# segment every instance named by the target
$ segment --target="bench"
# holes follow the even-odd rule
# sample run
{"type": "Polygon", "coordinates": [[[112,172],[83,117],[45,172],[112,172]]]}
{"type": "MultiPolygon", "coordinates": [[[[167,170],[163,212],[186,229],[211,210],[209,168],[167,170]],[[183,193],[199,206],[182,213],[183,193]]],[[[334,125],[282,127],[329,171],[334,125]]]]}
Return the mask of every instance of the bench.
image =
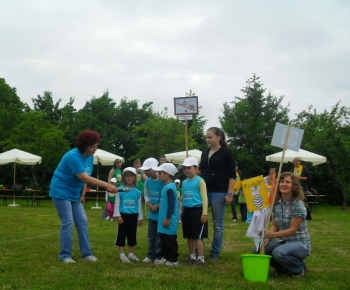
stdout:
{"type": "MultiPolygon", "coordinates": [[[[47,198],[47,196],[24,196],[20,195],[22,196],[15,196],[15,200],[18,199],[26,199],[27,203],[27,206],[29,206],[29,203],[30,199],[32,203],[32,207],[35,202],[36,202],[36,205],[39,206],[41,205],[40,201],[43,199],[47,198]]],[[[3,205],[8,205],[8,199],[12,201],[14,197],[13,195],[0,195],[0,197],[3,201],[3,205]]]]}
{"type": "Polygon", "coordinates": [[[26,199],[27,201],[27,207],[29,204],[30,199],[32,202],[32,207],[35,202],[36,202],[37,206],[41,205],[40,202],[43,199],[47,198],[47,196],[42,196],[36,195],[41,192],[39,191],[41,190],[25,189],[21,191],[22,195],[16,195],[17,191],[16,191],[12,189],[0,189],[0,197],[3,201],[3,205],[8,205],[7,201],[10,199],[14,200],[14,205],[16,199],[26,199]]]}
{"type": "Polygon", "coordinates": [[[325,195],[313,194],[308,194],[307,196],[306,194],[307,202],[307,203],[310,209],[310,212],[316,212],[318,211],[319,199],[321,197],[325,197],[325,195]],[[311,200],[309,199],[310,197],[311,199],[311,200]]]}

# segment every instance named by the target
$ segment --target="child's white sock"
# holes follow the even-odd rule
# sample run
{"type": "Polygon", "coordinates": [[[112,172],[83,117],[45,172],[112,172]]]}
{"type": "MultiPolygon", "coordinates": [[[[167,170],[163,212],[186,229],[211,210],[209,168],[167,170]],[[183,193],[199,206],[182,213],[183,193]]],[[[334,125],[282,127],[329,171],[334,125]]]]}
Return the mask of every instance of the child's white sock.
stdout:
{"type": "Polygon", "coordinates": [[[134,253],[129,253],[128,256],[130,257],[134,255],[134,253]]]}
{"type": "Polygon", "coordinates": [[[204,256],[198,256],[198,260],[205,262],[204,261],[204,256]]]}
{"type": "Polygon", "coordinates": [[[196,259],[196,254],[190,254],[190,258],[194,260],[196,259]]]}
{"type": "Polygon", "coordinates": [[[125,253],[120,253],[120,258],[121,258],[125,257],[125,253]]]}

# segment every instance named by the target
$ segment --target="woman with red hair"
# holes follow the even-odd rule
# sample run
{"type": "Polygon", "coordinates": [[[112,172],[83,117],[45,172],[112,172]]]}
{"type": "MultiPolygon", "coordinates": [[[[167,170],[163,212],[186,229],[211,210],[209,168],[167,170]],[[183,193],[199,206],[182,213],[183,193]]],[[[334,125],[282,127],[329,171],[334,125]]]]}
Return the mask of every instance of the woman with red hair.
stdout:
{"type": "Polygon", "coordinates": [[[80,249],[82,259],[91,262],[96,262],[97,258],[92,253],[88,234],[87,219],[84,209],[86,188],[87,184],[105,188],[110,192],[117,192],[117,188],[113,185],[92,177],[91,176],[93,168],[93,156],[100,141],[100,137],[98,133],[90,130],[87,130],[80,133],[76,142],[76,148],[69,151],[64,155],[54,173],[50,187],[50,195],[57,210],[61,221],[60,236],[60,249],[59,258],[66,263],[75,263],[71,256],[72,252],[72,244],[73,236],[72,231],[74,222],[77,229],[80,249]]]}

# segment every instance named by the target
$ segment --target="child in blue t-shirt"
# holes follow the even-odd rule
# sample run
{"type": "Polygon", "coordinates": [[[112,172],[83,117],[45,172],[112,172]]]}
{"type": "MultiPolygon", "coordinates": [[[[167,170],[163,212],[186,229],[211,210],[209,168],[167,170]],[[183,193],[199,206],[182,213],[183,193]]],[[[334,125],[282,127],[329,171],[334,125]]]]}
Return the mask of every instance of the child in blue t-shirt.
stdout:
{"type": "Polygon", "coordinates": [[[178,257],[178,249],[177,236],[179,215],[177,197],[177,192],[175,183],[172,179],[178,170],[172,163],[164,163],[158,167],[152,169],[159,172],[159,179],[165,184],[162,190],[160,201],[158,217],[158,225],[157,229],[161,239],[161,248],[162,258],[159,264],[165,264],[168,266],[179,266],[178,257]]]}
{"type": "Polygon", "coordinates": [[[158,166],[158,161],[154,158],[149,158],[144,161],[142,167],[138,168],[143,170],[147,177],[144,186],[144,196],[146,205],[148,208],[148,251],[146,256],[142,262],[146,263],[150,263],[154,261],[155,264],[159,264],[162,258],[161,251],[161,240],[160,236],[157,231],[158,223],[158,214],[160,198],[161,193],[164,186],[164,183],[159,180],[158,173],[151,168],[158,166]]]}
{"type": "Polygon", "coordinates": [[[143,217],[141,199],[141,191],[136,188],[136,169],[132,167],[126,167],[122,174],[122,186],[118,189],[119,191],[116,195],[115,202],[114,215],[117,219],[118,223],[118,230],[115,244],[119,246],[120,258],[121,262],[128,263],[132,261],[140,261],[134,254],[134,247],[137,243],[136,239],[137,227],[142,225],[143,217]],[[126,238],[128,242],[129,255],[126,257],[124,250],[126,238]]]}
{"type": "Polygon", "coordinates": [[[193,157],[189,157],[184,160],[183,164],[179,164],[179,169],[183,169],[184,174],[187,178],[182,184],[183,195],[182,214],[182,221],[183,237],[187,239],[189,252],[189,255],[184,262],[196,265],[204,265],[204,247],[203,238],[208,238],[208,227],[207,218],[208,202],[206,185],[203,179],[197,175],[198,165],[198,160],[193,157]],[[196,250],[198,255],[196,258],[196,250]]]}

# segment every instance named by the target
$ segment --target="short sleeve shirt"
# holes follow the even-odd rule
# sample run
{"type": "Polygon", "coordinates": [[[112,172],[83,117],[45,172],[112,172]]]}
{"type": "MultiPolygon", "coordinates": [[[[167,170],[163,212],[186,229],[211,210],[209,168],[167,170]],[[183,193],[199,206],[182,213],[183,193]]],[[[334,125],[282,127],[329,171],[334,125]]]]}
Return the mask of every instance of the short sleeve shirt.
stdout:
{"type": "Polygon", "coordinates": [[[310,236],[308,231],[306,217],[307,213],[306,208],[302,200],[294,200],[292,196],[289,196],[283,203],[281,198],[277,201],[273,209],[273,216],[275,219],[280,231],[285,230],[289,228],[291,223],[291,219],[300,217],[302,218],[302,222],[294,235],[281,238],[287,243],[290,242],[299,242],[307,249],[309,254],[311,250],[311,245],[310,236]]]}

